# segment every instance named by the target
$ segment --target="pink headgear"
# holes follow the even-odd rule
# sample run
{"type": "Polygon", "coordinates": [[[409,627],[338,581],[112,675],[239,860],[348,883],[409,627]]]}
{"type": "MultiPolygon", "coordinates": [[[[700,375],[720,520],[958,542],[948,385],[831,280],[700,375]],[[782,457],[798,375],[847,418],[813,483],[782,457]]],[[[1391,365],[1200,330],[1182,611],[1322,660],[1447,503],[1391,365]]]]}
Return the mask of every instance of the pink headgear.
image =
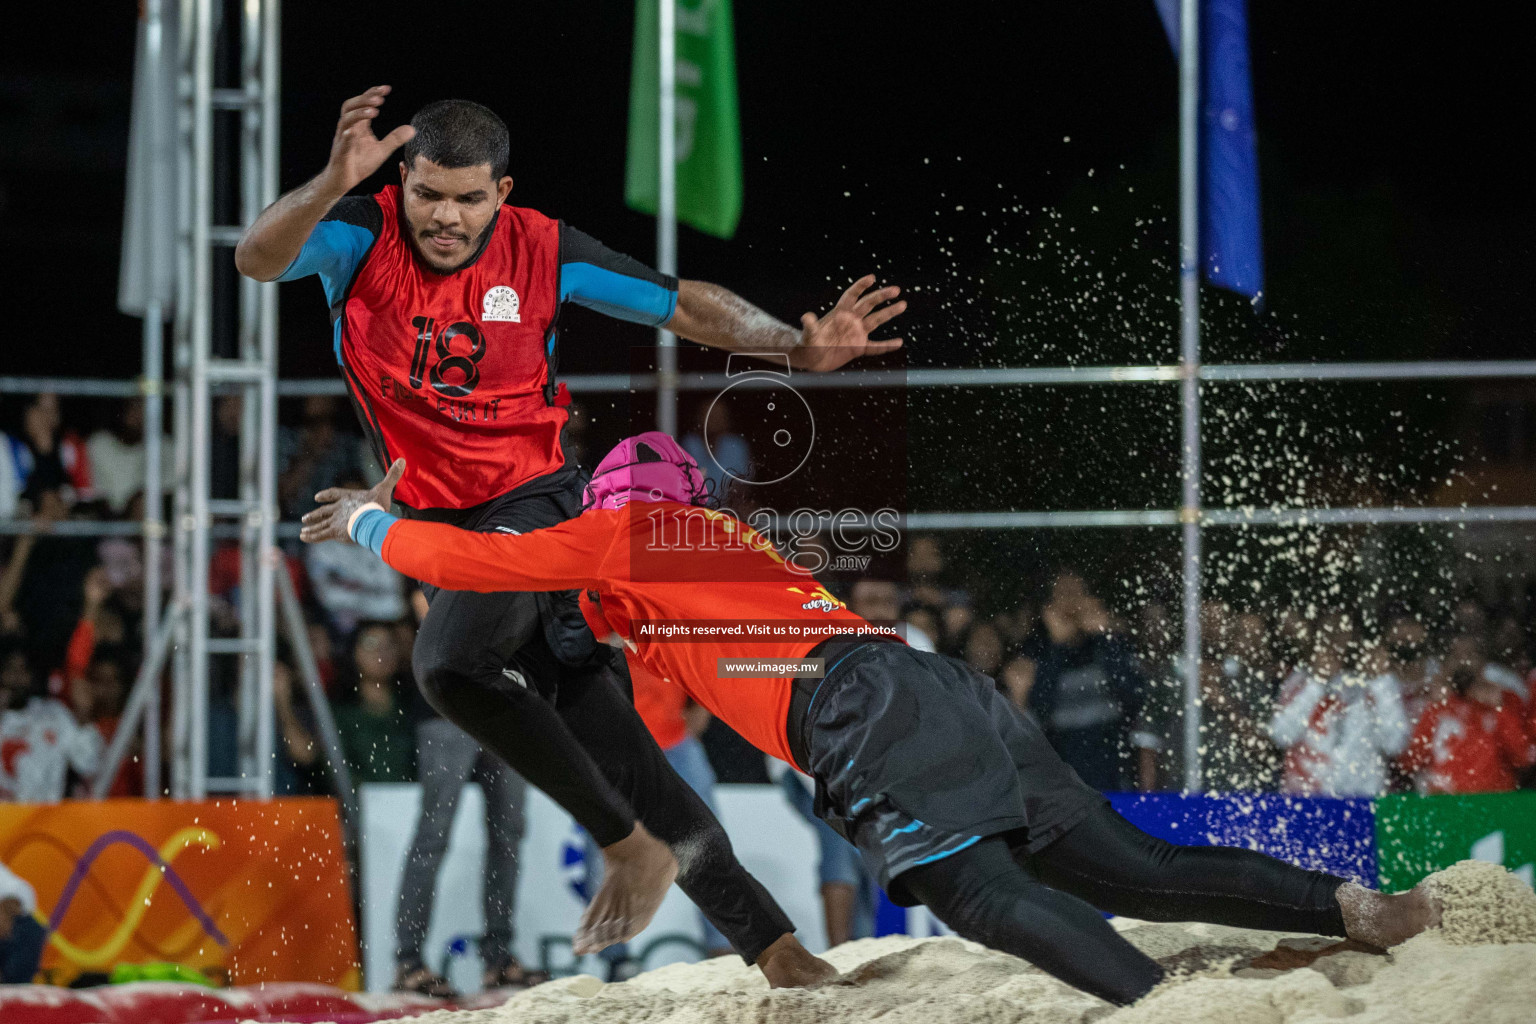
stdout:
{"type": "Polygon", "coordinates": [[[670,435],[657,431],[649,431],[620,441],[598,464],[584,493],[583,509],[618,509],[633,501],[659,502],[668,501],[686,504],[700,504],[708,495],[704,475],[693,458],[670,435]]]}

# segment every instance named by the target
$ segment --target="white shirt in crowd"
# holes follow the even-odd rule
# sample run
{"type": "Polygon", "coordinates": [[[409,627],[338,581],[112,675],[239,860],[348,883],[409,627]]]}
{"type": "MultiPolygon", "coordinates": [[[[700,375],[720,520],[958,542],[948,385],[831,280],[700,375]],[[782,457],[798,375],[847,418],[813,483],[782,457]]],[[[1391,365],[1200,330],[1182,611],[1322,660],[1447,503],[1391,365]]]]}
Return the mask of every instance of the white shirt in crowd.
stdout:
{"type": "Polygon", "coordinates": [[[27,881],[8,869],[4,863],[0,861],[0,901],[10,898],[17,899],[23,913],[32,914],[37,910],[35,890],[27,881]]]}
{"type": "Polygon", "coordinates": [[[96,771],[104,746],[101,735],[93,726],[80,724],[62,702],[48,697],[31,697],[23,708],[0,712],[0,800],[27,803],[53,803],[64,799],[68,768],[72,768],[79,774],[87,777],[96,771]]]}
{"type": "Polygon", "coordinates": [[[1283,687],[1280,705],[1270,724],[1270,737],[1287,752],[1282,787],[1285,792],[1346,796],[1376,796],[1384,792],[1389,781],[1388,762],[1404,750],[1412,732],[1396,681],[1389,674],[1348,685],[1340,675],[1326,681],[1296,672],[1283,687]]]}
{"type": "MultiPolygon", "coordinates": [[[[91,470],[91,479],[95,496],[104,498],[114,513],[122,513],[134,495],[144,490],[146,453],[144,442],[127,443],[111,431],[103,429],[92,434],[85,444],[91,470]]],[[[174,486],[174,460],[169,454],[174,450],[172,439],[168,436],[162,441],[162,484],[167,490],[174,486]]]]}
{"type": "Polygon", "coordinates": [[[406,615],[406,606],[402,591],[402,577],[368,550],[350,543],[335,541],[306,546],[307,569],[319,601],[339,629],[346,633],[363,620],[395,621],[406,615]]]}

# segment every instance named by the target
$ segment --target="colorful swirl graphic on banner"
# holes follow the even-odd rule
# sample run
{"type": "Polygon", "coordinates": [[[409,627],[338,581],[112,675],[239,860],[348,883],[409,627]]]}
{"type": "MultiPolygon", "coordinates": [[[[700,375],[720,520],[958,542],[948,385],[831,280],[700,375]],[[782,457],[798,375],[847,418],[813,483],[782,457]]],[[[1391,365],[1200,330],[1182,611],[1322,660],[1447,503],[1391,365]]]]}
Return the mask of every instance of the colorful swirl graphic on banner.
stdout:
{"type": "Polygon", "coordinates": [[[175,892],[192,918],[176,937],[190,939],[198,928],[221,946],[229,946],[229,941],[172,866],[172,862],[188,846],[196,845],[208,849],[217,849],[221,841],[213,831],[196,827],[187,827],[178,831],[157,850],[137,834],[123,830],[110,831],[98,837],[79,858],[47,923],[50,943],[71,961],[82,967],[101,967],[113,963],[129,942],[148,909],[151,896],[163,880],[175,892]],[[103,853],[116,844],[127,845],[143,854],[149,863],[121,921],[102,944],[93,949],[83,949],[61,935],[59,929],[77,892],[88,876],[92,864],[103,853]]]}

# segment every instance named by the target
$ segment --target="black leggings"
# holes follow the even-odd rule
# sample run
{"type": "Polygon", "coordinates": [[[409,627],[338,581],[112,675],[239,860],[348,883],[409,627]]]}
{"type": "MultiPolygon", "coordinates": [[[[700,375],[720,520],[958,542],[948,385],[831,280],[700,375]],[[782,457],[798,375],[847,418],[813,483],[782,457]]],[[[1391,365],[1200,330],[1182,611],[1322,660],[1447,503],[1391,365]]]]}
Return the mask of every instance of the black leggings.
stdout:
{"type": "Polygon", "coordinates": [[[1058,840],[1032,856],[1010,848],[1002,837],[992,837],[942,860],[908,871],[900,877],[909,892],[959,935],[1025,959],[1063,981],[1113,1003],[1124,1006],[1146,994],[1165,976],[1162,968],[1112,929],[1098,911],[1156,921],[1199,921],[1242,927],[1344,936],[1344,921],[1334,894],[1344,878],[1301,869],[1258,852],[1223,847],[1176,846],[1143,833],[1103,804],[1058,840]]]}
{"type": "Polygon", "coordinates": [[[541,612],[532,593],[434,592],[430,611],[418,634],[413,659],[421,691],[435,708],[562,806],[604,847],[627,836],[638,818],[649,832],[670,846],[679,861],[678,885],[749,963],[794,926],[774,900],[737,860],[726,833],[708,807],[673,770],[626,695],[628,679],[616,672],[606,647],[585,665],[576,666],[557,660],[541,629],[541,612]]]}

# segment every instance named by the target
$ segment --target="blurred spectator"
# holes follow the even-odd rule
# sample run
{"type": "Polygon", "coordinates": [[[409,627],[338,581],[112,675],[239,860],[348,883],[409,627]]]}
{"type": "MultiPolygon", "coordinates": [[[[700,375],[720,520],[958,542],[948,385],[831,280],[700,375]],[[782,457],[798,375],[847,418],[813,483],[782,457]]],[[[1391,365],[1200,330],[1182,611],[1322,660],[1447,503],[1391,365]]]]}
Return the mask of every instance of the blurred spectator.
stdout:
{"type": "Polygon", "coordinates": [[[751,455],[749,445],[745,438],[732,430],[727,403],[718,401],[712,396],[702,401],[692,422],[704,428],[691,430],[682,438],[681,445],[702,469],[710,494],[724,500],[727,487],[733,479],[751,480],[751,455]]]}
{"type": "Polygon", "coordinates": [[[1490,640],[1484,647],[1485,655],[1482,678],[1506,693],[1523,706],[1528,698],[1526,677],[1529,667],[1523,635],[1518,623],[1510,617],[1503,617],[1485,634],[1490,640]]]}
{"type": "Polygon", "coordinates": [[[1271,652],[1274,659],[1277,678],[1283,680],[1306,665],[1313,652],[1315,640],[1312,622],[1296,608],[1287,608],[1280,611],[1274,623],[1274,638],[1271,644],[1271,652]]]}
{"type": "MultiPolygon", "coordinates": [[[[909,600],[941,610],[941,616],[951,607],[962,606],[968,610],[970,596],[962,590],[953,589],[948,585],[946,560],[938,539],[930,534],[911,537],[907,547],[907,570],[910,589],[909,600]]],[[[932,637],[942,649],[954,637],[936,636],[932,637]]],[[[949,623],[942,623],[947,628],[952,628],[949,623]]],[[[968,620],[960,626],[968,624],[968,620]]]]}
{"type": "Polygon", "coordinates": [[[336,706],[335,717],[341,743],[354,783],[412,781],[415,776],[415,745],[397,689],[399,657],[390,623],[367,622],[360,625],[353,640],[352,659],[357,674],[356,699],[336,706]]]}
{"type": "MultiPolygon", "coordinates": [[[[512,954],[520,848],[525,824],[526,782],[502,760],[481,748],[476,740],[432,709],[413,687],[418,714],[415,730],[421,788],[419,817],[403,869],[396,912],[396,989],[443,996],[453,991],[447,980],[426,963],[421,952],[432,913],[438,876],[461,793],[468,782],[477,780],[482,787],[487,838],[483,867],[482,908],[485,931],[479,950],[484,970],[482,985],[488,988],[532,983],[548,977],[525,970],[512,954]]],[[[416,626],[427,612],[426,596],[416,589],[411,596],[413,616],[393,626],[401,663],[408,663],[416,626]]],[[[527,684],[516,665],[507,667],[510,684],[527,684]]]]}
{"type": "Polygon", "coordinates": [[[1398,688],[1410,727],[1415,726],[1425,709],[1440,696],[1436,678],[1439,672],[1439,663],[1430,655],[1427,647],[1428,631],[1418,617],[1405,611],[1393,616],[1382,639],[1382,648],[1372,668],[1379,673],[1388,676],[1398,688]]]}
{"type": "Polygon", "coordinates": [[[217,499],[234,499],[239,497],[241,447],[240,442],[244,403],[240,391],[217,396],[213,403],[213,424],[210,454],[210,494],[217,499]]]}
{"type": "Polygon", "coordinates": [[[1041,614],[1043,628],[1026,642],[1018,671],[1033,675],[1028,690],[1029,704],[1056,750],[1088,785],[1104,790],[1126,789],[1129,781],[1128,733],[1139,712],[1143,682],[1134,654],[1123,640],[1109,632],[1109,615],[1100,601],[1089,593],[1082,577],[1071,571],[1058,574],[1041,614]]]}
{"type": "Polygon", "coordinates": [[[935,651],[940,630],[940,614],[930,606],[909,602],[904,609],[901,617],[906,631],[905,635],[908,643],[916,649],[931,652],[935,651]]]}
{"type": "MultiPolygon", "coordinates": [[[[115,735],[127,700],[129,685],[122,652],[119,648],[102,646],[95,650],[82,680],[76,682],[76,705],[83,720],[89,722],[100,734],[104,751],[115,735]]],[[[144,795],[143,765],[139,755],[141,740],[135,738],[108,790],[108,797],[131,797],[144,795]]]]}
{"type": "Polygon", "coordinates": [[[588,436],[591,423],[591,419],[582,403],[574,401],[567,407],[567,422],[560,435],[560,442],[566,463],[573,465],[586,465],[588,453],[588,436]]]}
{"type": "MultiPolygon", "coordinates": [[[[95,497],[103,500],[111,513],[121,515],[126,511],[130,500],[145,489],[144,403],[142,399],[131,399],[124,404],[119,415],[111,428],[98,430],[89,437],[85,446],[88,455],[95,497]]],[[[162,472],[162,487],[174,483],[173,440],[167,435],[163,441],[162,472]]]]}
{"type": "Polygon", "coordinates": [[[361,439],[356,435],[337,430],[338,402],[332,395],[308,395],[303,401],[302,424],[299,428],[280,427],[278,442],[279,486],[279,501],[285,517],[296,518],[315,507],[314,495],[320,491],[354,479],[360,483],[363,474],[361,439]]]}
{"type": "Polygon", "coordinates": [[[1441,696],[1424,710],[1402,759],[1403,769],[1413,776],[1416,790],[1422,794],[1497,792],[1515,789],[1520,772],[1536,763],[1536,741],[1527,733],[1520,703],[1514,696],[1486,678],[1483,645],[1476,636],[1463,634],[1452,641],[1437,686],[1441,696]]]}
{"type": "Polygon", "coordinates": [[[17,518],[21,507],[21,497],[25,487],[29,464],[26,447],[22,441],[8,433],[0,432],[0,520],[17,518]]]}
{"type": "Polygon", "coordinates": [[[1509,668],[1522,677],[1526,676],[1532,668],[1530,640],[1519,618],[1513,615],[1503,615],[1498,618],[1493,627],[1490,637],[1490,650],[1492,658],[1509,668]]]}
{"type": "MultiPolygon", "coordinates": [[[[1202,610],[1202,656],[1200,674],[1200,769],[1203,790],[1210,792],[1262,791],[1273,788],[1280,767],[1266,729],[1273,711],[1272,673],[1265,620],[1255,613],[1243,613],[1230,618],[1224,606],[1208,601],[1202,610]]],[[[1138,786],[1144,791],[1181,789],[1186,781],[1184,676],[1177,659],[1166,655],[1153,664],[1161,665],[1161,674],[1148,677],[1148,697],[1132,741],[1138,749],[1138,786]]]]}
{"type": "Polygon", "coordinates": [[[48,529],[67,516],[69,509],[58,487],[38,491],[33,522],[45,535],[22,535],[16,539],[0,580],[0,633],[24,633],[27,638],[31,654],[49,668],[64,663],[66,647],[80,617],[84,577],[95,562],[94,542],[83,538],[47,535],[48,529]]]}
{"type": "Polygon", "coordinates": [[[809,777],[786,765],[778,780],[789,804],[807,820],[816,835],[818,847],[818,881],[827,946],[831,948],[856,938],[873,936],[878,887],[869,873],[858,850],[814,813],[814,784],[809,777]]]}
{"type": "Polygon", "coordinates": [[[40,694],[36,673],[25,649],[16,640],[0,640],[0,800],[28,803],[52,803],[64,799],[69,770],[87,778],[96,771],[102,750],[101,735],[88,724],[83,724],[62,701],[40,694]]]}
{"type": "Polygon", "coordinates": [[[999,631],[989,622],[975,623],[967,632],[962,648],[963,660],[977,671],[993,679],[999,676],[1003,667],[1004,649],[999,631]]]}
{"type": "Polygon", "coordinates": [[[1358,642],[1346,618],[1333,615],[1319,631],[1318,644],[1309,665],[1294,670],[1282,686],[1278,709],[1269,726],[1270,737],[1286,753],[1282,787],[1285,792],[1337,796],[1373,796],[1385,793],[1388,781],[1387,762],[1401,753],[1409,739],[1409,725],[1397,685],[1387,676],[1379,675],[1369,678],[1349,661],[1358,642]]]}
{"type": "MultiPolygon", "coordinates": [[[[328,694],[334,694],[338,673],[335,652],[330,632],[323,623],[312,621],[307,624],[307,634],[311,651],[315,660],[321,683],[328,694]]],[[[408,659],[402,655],[401,659],[402,671],[408,670],[408,659]]]]}
{"type": "Polygon", "coordinates": [[[1487,612],[1480,601],[1472,596],[1466,596],[1459,599],[1453,607],[1451,614],[1451,628],[1454,635],[1484,636],[1488,627],[1487,612]]]}
{"type": "Polygon", "coordinates": [[[39,491],[59,489],[67,503],[79,499],[89,499],[92,495],[90,464],[84,447],[74,433],[64,428],[58,395],[46,392],[32,397],[23,410],[19,433],[11,440],[13,470],[21,489],[20,495],[35,500],[39,491]]]}
{"type": "Polygon", "coordinates": [[[0,863],[0,985],[19,985],[29,983],[37,973],[48,930],[35,918],[36,906],[35,891],[30,884],[0,863]]]}
{"type": "MultiPolygon", "coordinates": [[[[303,547],[306,566],[317,599],[328,615],[332,628],[339,634],[350,634],[362,620],[397,621],[406,614],[403,577],[364,547],[345,541],[332,541],[303,547]]],[[[347,474],[337,486],[364,489],[368,486],[358,474],[347,474]]]]}
{"type": "Polygon", "coordinates": [[[895,630],[900,633],[914,646],[909,627],[903,621],[900,587],[893,581],[868,578],[862,578],[854,582],[849,592],[848,607],[870,623],[895,630]]]}
{"type": "Polygon", "coordinates": [[[323,752],[316,737],[317,731],[308,701],[295,696],[294,672],[284,660],[274,662],[273,693],[277,731],[280,752],[276,759],[275,788],[279,794],[287,795],[319,793],[325,790],[319,778],[323,752]]]}

